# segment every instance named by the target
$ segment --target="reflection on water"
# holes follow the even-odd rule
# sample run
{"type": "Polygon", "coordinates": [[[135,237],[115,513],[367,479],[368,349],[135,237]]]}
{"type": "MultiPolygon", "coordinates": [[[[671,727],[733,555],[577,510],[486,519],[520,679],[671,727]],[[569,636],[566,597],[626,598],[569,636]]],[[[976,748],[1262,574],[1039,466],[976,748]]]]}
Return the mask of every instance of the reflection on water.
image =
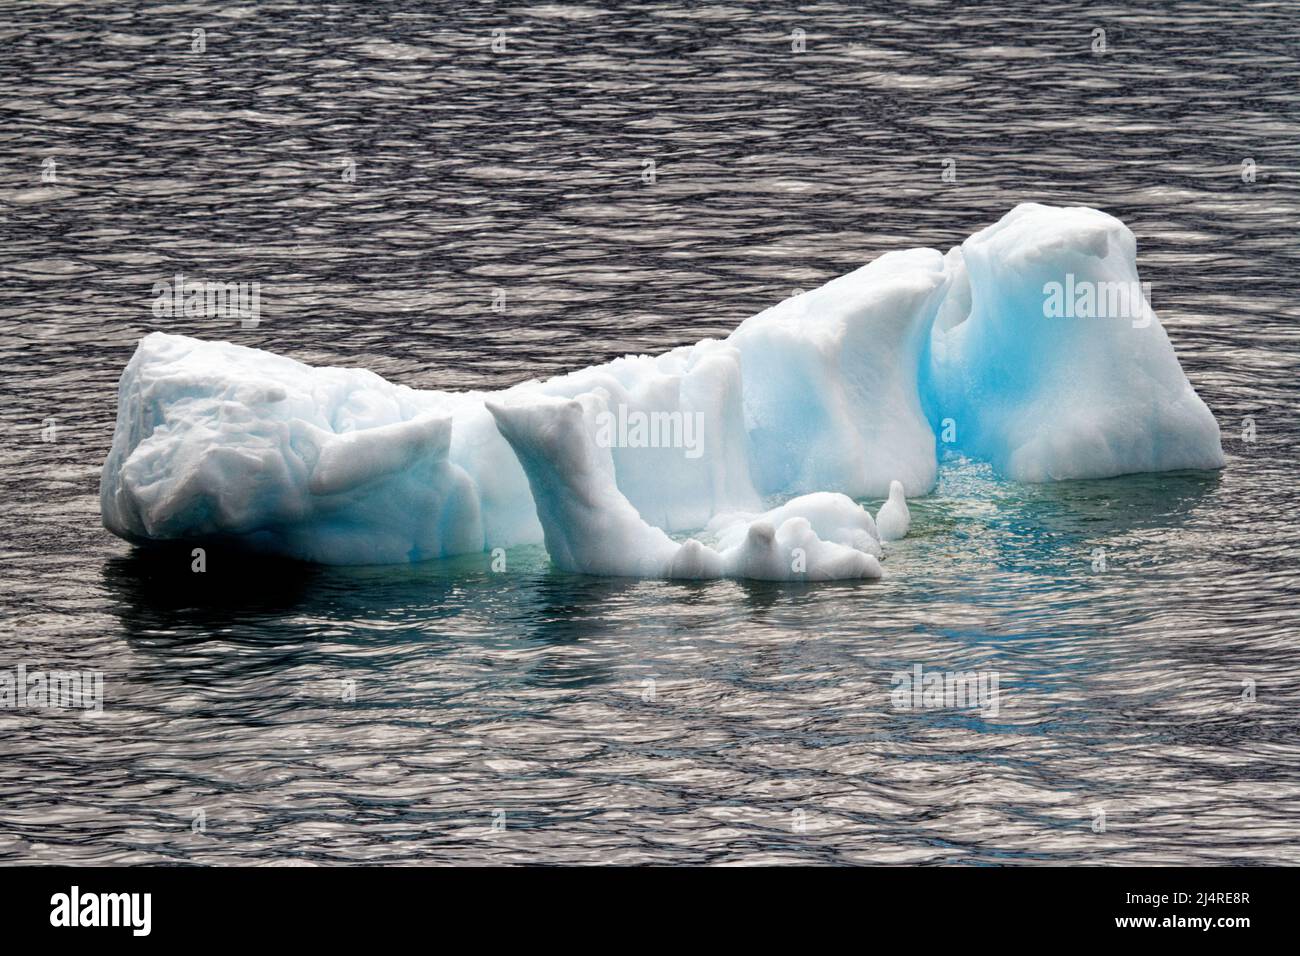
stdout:
{"type": "Polygon", "coordinates": [[[0,862],[946,862],[1300,862],[1294,809],[1300,797],[1296,420],[1297,55],[1286,9],[1174,7],[1131,16],[1048,3],[1030,20],[1010,9],[909,7],[888,15],[834,2],[812,8],[535,6],[507,11],[281,4],[220,12],[186,3],[9,11],[0,70],[8,160],[0,168],[5,233],[0,347],[9,393],[0,479],[7,513],[0,663],[105,671],[105,713],[0,710],[0,862]],[[400,568],[318,568],[211,551],[200,575],[187,549],[135,552],[100,529],[96,481],[112,430],[114,384],[139,335],[152,328],[244,342],[322,364],[363,365],[413,387],[488,388],[723,333],[748,314],[896,247],[950,244],[1026,199],[1104,207],[1134,226],[1142,272],[1185,368],[1224,428],[1225,470],[1018,487],[965,460],[946,461],[934,496],[912,502],[913,534],[886,554],[887,579],[866,585],[598,580],[554,571],[539,548],[512,549],[502,574],[485,554],[400,568]],[[260,327],[151,315],[152,283],[175,275],[263,283],[260,327]],[[892,675],[919,665],[928,671],[997,674],[999,707],[895,708],[892,675]],[[491,29],[505,25],[511,54],[491,53],[491,29]],[[1097,25],[1107,28],[1107,57],[1089,52],[1097,25]],[[207,53],[192,54],[189,37],[206,22],[207,53]],[[789,49],[795,20],[808,38],[802,55],[789,49]],[[956,159],[957,183],[942,181],[943,158],[956,159]],[[508,289],[506,312],[489,309],[496,288],[508,289]],[[37,440],[51,418],[59,439],[37,440]]]}

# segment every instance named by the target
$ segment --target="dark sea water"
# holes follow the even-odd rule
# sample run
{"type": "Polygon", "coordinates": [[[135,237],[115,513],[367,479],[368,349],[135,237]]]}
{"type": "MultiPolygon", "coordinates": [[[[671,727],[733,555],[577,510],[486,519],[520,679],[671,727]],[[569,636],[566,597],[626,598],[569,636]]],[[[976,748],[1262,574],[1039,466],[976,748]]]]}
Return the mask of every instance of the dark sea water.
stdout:
{"type": "Polygon", "coordinates": [[[83,668],[104,672],[104,712],[0,710],[0,861],[66,863],[1300,863],[1300,670],[1297,460],[1300,353],[1300,8],[1293,4],[843,4],[108,3],[0,5],[0,366],[2,372],[0,668],[83,668]],[[185,557],[141,557],[100,527],[97,480],[112,434],[116,380],[141,335],[153,329],[237,341],[314,363],[363,366],[417,388],[491,388],[725,333],[749,314],[897,248],[950,245],[1028,200],[1097,206],[1125,220],[1138,236],[1141,273],[1190,379],[1222,425],[1224,470],[1017,487],[968,462],[947,462],[935,495],[912,503],[912,535],[891,552],[880,584],[665,583],[585,578],[552,571],[541,548],[516,550],[507,575],[490,575],[487,555],[395,568],[333,569],[214,561],[200,576],[185,557]],[[262,283],[260,325],[152,315],[152,285],[175,275],[262,283]],[[997,672],[1000,712],[893,708],[891,674],[914,667],[997,672]]]}

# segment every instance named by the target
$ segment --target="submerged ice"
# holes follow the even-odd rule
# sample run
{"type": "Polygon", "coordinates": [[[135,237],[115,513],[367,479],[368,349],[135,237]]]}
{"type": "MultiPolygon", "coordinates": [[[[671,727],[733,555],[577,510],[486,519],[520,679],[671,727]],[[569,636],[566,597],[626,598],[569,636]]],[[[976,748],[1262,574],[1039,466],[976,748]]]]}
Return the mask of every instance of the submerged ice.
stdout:
{"type": "Polygon", "coordinates": [[[342,564],[406,562],[543,541],[556,566],[574,572],[677,578],[736,577],[813,580],[880,577],[882,545],[908,533],[907,496],[927,493],[946,449],[989,462],[1008,479],[1036,481],[1222,465],[1217,423],[1190,385],[1137,279],[1134,236],[1119,220],[1092,209],[1022,205],[946,254],[928,248],[893,253],[745,320],[726,340],[707,340],[656,356],[636,356],[491,394],[414,390],[360,369],[318,368],[247,347],[156,333],[145,336],[120,380],[116,429],[100,487],[105,527],[133,542],[213,541],[309,561],[342,564]],[[886,499],[875,519],[853,499],[886,499]]]}

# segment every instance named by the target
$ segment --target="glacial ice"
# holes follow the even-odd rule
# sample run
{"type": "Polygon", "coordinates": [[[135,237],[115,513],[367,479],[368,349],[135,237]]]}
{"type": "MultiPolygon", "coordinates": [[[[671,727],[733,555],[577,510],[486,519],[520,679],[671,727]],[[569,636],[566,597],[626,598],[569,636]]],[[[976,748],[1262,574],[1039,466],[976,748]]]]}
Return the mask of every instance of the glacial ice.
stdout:
{"type": "Polygon", "coordinates": [[[120,380],[116,431],[100,484],[104,526],[134,543],[212,541],[314,562],[348,564],[407,562],[542,541],[558,568],[583,573],[685,578],[738,577],[811,580],[881,576],[882,545],[908,532],[906,497],[930,491],[945,451],[989,462],[1008,479],[1037,481],[1223,465],[1217,423],[1189,383],[1143,291],[1136,292],[1118,317],[1096,307],[1113,289],[1137,289],[1136,239],[1120,221],[1096,210],[1026,204],[945,254],[927,248],[895,252],[749,318],[723,341],[709,339],[656,356],[636,356],[491,394],[415,390],[359,369],[319,368],[243,346],[151,332],[142,340],[120,380]],[[886,497],[875,521],[856,500],[886,497]]]}

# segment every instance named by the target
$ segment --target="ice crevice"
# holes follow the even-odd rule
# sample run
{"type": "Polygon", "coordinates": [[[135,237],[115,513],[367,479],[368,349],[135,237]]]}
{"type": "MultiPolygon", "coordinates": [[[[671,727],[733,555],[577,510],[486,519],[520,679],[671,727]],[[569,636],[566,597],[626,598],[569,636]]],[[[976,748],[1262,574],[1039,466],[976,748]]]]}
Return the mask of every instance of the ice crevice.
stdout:
{"type": "Polygon", "coordinates": [[[729,335],[653,356],[641,355],[492,393],[413,390],[361,369],[314,368],[285,357],[233,344],[151,332],[140,342],[119,383],[117,424],[100,485],[104,526],[133,543],[211,541],[301,560],[338,564],[402,563],[543,541],[555,566],[570,572],[648,577],[818,580],[880,577],[887,549],[909,531],[907,498],[930,491],[945,450],[989,462],[1006,479],[1032,482],[1223,465],[1217,422],[1192,388],[1137,278],[1135,238],[1120,221],[1098,210],[1025,204],[946,253],[926,248],[895,252],[753,316],[729,335]],[[874,520],[858,500],[887,499],[874,520]]]}

